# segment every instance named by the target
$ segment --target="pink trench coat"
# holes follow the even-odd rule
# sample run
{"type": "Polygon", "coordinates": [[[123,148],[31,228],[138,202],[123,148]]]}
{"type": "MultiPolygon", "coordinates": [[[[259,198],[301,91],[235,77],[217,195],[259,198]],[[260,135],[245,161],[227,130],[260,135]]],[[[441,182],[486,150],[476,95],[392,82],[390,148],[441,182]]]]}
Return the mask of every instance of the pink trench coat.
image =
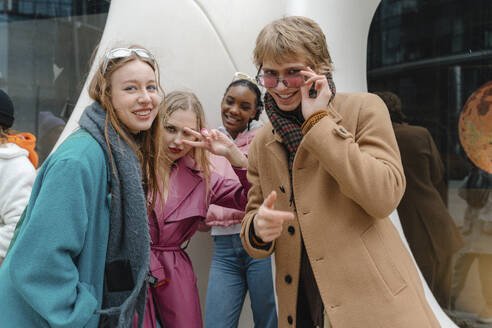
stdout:
{"type": "Polygon", "coordinates": [[[152,243],[151,250],[150,270],[152,275],[158,279],[158,283],[150,287],[146,307],[144,323],[144,328],[155,328],[156,312],[166,328],[178,328],[185,327],[189,328],[202,327],[202,319],[198,291],[196,284],[197,279],[194,273],[191,261],[181,245],[189,241],[197,230],[201,221],[205,218],[210,204],[215,204],[226,207],[244,210],[247,200],[247,193],[249,186],[246,177],[246,169],[234,169],[240,181],[225,178],[212,172],[207,199],[206,183],[192,158],[188,156],[177,161],[171,173],[169,183],[169,196],[162,210],[159,202],[149,217],[149,224],[152,243]]]}

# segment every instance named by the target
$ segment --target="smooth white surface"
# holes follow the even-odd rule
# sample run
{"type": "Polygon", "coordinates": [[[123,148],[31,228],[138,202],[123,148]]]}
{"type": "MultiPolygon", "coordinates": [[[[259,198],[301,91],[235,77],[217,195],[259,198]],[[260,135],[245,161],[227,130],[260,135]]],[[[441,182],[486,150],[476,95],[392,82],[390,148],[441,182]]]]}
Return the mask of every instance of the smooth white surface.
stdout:
{"type": "MultiPolygon", "coordinates": [[[[106,26],[96,58],[96,64],[106,50],[116,46],[141,45],[151,50],[158,60],[161,70],[161,82],[166,93],[176,89],[190,89],[198,95],[205,109],[209,126],[214,127],[220,124],[219,106],[225,87],[232,79],[234,72],[241,71],[254,76],[256,70],[252,61],[252,53],[256,36],[264,25],[277,18],[290,15],[302,15],[312,18],[319,23],[326,35],[329,48],[335,67],[334,77],[338,91],[353,92],[367,91],[366,72],[366,51],[369,26],[380,0],[278,0],[270,1],[258,0],[238,1],[216,0],[148,0],[138,3],[132,0],[112,0],[106,26]]],[[[211,237],[205,233],[197,233],[193,238],[188,249],[197,275],[203,308],[212,250],[211,237]]],[[[76,126],[83,109],[91,102],[86,90],[92,74],[90,74],[71,117],[59,141],[64,139],[76,126]]],[[[424,282],[425,292],[430,304],[443,327],[457,327],[445,316],[424,282]]],[[[240,327],[253,327],[253,322],[250,308],[247,301],[242,314],[240,327]]],[[[400,223],[395,211],[391,217],[404,241],[400,223]]]]}
{"type": "Polygon", "coordinates": [[[367,40],[369,31],[369,27],[380,0],[345,0],[341,1],[333,0],[312,0],[304,1],[290,0],[288,5],[289,15],[298,15],[310,17],[316,21],[321,27],[325,34],[330,54],[334,63],[334,79],[338,91],[349,92],[367,92],[366,67],[366,58],[367,40]]]}

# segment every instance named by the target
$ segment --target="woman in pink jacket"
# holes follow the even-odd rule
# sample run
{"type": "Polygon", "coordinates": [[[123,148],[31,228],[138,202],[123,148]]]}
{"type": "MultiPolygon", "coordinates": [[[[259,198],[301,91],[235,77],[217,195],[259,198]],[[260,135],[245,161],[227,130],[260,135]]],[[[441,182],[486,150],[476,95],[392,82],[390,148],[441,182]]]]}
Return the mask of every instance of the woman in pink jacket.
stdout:
{"type": "MultiPolygon", "coordinates": [[[[215,205],[211,205],[207,215],[206,224],[212,226],[211,231],[214,241],[214,253],[210,270],[206,301],[205,328],[228,328],[237,327],[246,292],[249,290],[255,328],[264,328],[277,327],[277,320],[270,258],[262,259],[255,259],[249,256],[243,248],[239,234],[244,211],[230,209],[215,205]]],[[[218,129],[225,134],[247,155],[249,145],[258,130],[262,125],[258,120],[263,107],[260,91],[255,81],[243,73],[236,73],[234,81],[227,87],[221,103],[222,126],[218,129]]],[[[222,157],[212,157],[212,162],[215,170],[224,176],[237,179],[230,166],[222,157]]]]}
{"type": "Polygon", "coordinates": [[[167,173],[163,178],[163,199],[157,202],[155,208],[150,212],[149,219],[150,232],[152,241],[150,266],[151,282],[145,317],[145,328],[156,327],[157,323],[166,328],[189,328],[202,327],[202,318],[196,280],[190,259],[185,251],[187,244],[205,217],[210,204],[216,204],[230,208],[243,209],[247,201],[247,190],[249,186],[246,176],[247,159],[229,138],[217,130],[205,130],[205,116],[201,105],[194,93],[177,91],[166,96],[165,107],[162,111],[164,157],[162,161],[167,173]],[[210,170],[208,152],[225,157],[233,167],[239,180],[226,178],[210,170]]]}

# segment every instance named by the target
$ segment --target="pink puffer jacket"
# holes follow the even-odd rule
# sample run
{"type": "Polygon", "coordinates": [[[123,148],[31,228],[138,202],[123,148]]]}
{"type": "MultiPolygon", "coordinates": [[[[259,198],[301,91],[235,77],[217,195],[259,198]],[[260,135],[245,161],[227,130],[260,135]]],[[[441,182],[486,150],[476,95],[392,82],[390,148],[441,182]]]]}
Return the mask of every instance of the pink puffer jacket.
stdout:
{"type": "MultiPolygon", "coordinates": [[[[206,226],[229,226],[234,224],[241,223],[245,212],[213,205],[210,205],[207,214],[205,222],[206,226]]],[[[210,157],[212,165],[212,170],[225,177],[234,179],[238,179],[238,178],[228,161],[224,157],[212,155],[210,157]]],[[[260,129],[256,128],[256,129],[241,133],[237,137],[234,141],[240,150],[247,156],[248,148],[256,133],[260,129]]]]}

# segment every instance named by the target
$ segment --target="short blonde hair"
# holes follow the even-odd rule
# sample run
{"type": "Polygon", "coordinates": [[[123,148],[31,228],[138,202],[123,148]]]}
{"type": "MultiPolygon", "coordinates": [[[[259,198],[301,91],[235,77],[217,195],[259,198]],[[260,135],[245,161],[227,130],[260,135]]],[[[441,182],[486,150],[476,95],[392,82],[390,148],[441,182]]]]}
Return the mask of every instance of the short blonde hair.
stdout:
{"type": "Polygon", "coordinates": [[[265,60],[273,61],[274,63],[281,64],[288,60],[295,60],[301,57],[305,57],[309,66],[318,73],[325,74],[333,70],[332,60],[328,50],[325,36],[318,24],[314,21],[308,18],[300,16],[289,16],[273,21],[262,29],[257,38],[253,55],[255,64],[258,67],[262,66],[265,60]]]}

